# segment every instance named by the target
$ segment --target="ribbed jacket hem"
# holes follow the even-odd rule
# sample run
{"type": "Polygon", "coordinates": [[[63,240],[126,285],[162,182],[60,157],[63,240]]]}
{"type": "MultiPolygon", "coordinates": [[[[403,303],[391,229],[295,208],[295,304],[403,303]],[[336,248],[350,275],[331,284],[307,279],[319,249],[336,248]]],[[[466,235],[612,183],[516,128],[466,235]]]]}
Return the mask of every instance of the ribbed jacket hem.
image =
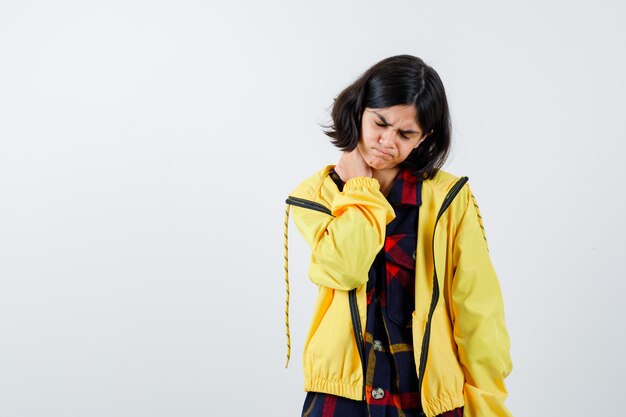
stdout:
{"type": "Polygon", "coordinates": [[[454,409],[464,406],[465,402],[463,392],[459,393],[450,393],[442,394],[437,397],[430,399],[422,404],[422,408],[428,417],[433,417],[454,409]]]}
{"type": "Polygon", "coordinates": [[[357,401],[363,400],[362,396],[363,388],[362,383],[347,383],[341,380],[329,380],[322,378],[312,379],[314,378],[305,378],[305,391],[318,392],[330,394],[348,398],[357,401]]]}

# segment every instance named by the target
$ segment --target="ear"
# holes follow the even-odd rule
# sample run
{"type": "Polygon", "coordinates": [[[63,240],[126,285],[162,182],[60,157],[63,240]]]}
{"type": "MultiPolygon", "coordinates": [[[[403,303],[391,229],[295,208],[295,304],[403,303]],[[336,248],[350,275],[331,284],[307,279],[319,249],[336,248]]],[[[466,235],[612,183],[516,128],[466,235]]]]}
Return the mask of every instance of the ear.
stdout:
{"type": "Polygon", "coordinates": [[[415,149],[417,149],[422,142],[426,140],[427,137],[433,133],[433,129],[432,128],[429,132],[424,135],[424,136],[417,144],[414,148],[415,149]]]}

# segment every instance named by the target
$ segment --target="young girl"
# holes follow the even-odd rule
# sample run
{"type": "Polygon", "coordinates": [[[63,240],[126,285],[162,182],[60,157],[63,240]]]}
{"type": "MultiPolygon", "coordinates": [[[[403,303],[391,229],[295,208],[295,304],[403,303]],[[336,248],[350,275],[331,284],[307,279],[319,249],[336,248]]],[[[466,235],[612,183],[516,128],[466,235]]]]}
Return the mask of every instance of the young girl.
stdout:
{"type": "MultiPolygon", "coordinates": [[[[326,133],[343,153],[336,165],[328,165],[301,183],[287,198],[287,217],[291,209],[296,226],[312,250],[309,277],[318,287],[318,295],[303,354],[306,396],[302,413],[304,417],[419,416],[472,417],[511,416],[504,403],[507,393],[504,382],[512,367],[500,287],[489,256],[486,237],[480,210],[465,177],[459,178],[441,169],[450,148],[450,118],[444,87],[437,73],[416,56],[402,55],[381,60],[337,96],[332,109],[333,123],[326,133]]],[[[289,329],[287,320],[288,352],[289,360],[289,329]]]]}

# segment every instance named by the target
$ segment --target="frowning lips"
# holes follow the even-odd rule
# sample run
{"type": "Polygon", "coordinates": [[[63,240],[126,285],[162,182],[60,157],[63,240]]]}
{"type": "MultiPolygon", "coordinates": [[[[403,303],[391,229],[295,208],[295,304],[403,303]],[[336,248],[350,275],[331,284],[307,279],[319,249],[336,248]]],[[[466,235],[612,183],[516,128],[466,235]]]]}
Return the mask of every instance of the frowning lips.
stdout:
{"type": "Polygon", "coordinates": [[[383,156],[388,158],[392,158],[392,155],[388,153],[376,148],[371,148],[379,154],[383,156]]]}

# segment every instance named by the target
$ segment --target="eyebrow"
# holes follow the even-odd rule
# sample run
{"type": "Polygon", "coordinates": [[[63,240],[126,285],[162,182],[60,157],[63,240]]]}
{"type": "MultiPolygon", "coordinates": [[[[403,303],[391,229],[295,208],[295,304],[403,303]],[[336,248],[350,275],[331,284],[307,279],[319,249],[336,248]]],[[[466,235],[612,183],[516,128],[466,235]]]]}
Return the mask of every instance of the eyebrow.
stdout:
{"type": "MultiPolygon", "coordinates": [[[[389,123],[388,123],[386,119],[380,114],[374,111],[371,111],[379,117],[384,124],[394,127],[389,123]]],[[[411,130],[405,130],[399,129],[399,131],[403,134],[420,134],[420,132],[411,130]]]]}

